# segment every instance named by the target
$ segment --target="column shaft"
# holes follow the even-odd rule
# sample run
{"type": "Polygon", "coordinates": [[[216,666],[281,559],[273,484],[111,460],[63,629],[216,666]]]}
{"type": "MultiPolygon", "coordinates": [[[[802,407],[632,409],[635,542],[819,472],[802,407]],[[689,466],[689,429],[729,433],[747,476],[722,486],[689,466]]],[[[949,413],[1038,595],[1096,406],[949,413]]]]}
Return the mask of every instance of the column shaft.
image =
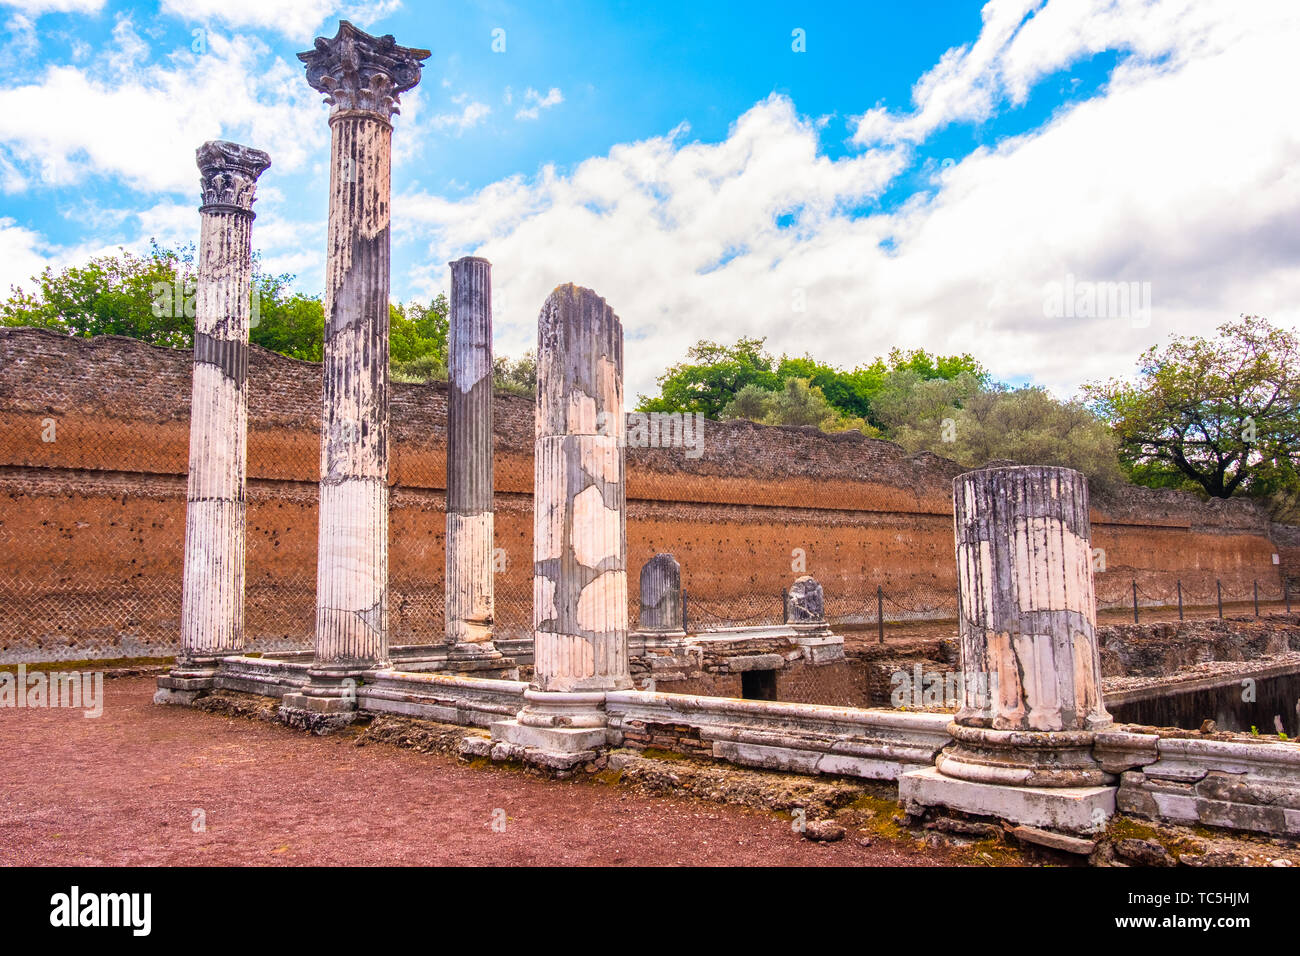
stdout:
{"type": "Polygon", "coordinates": [[[1101,699],[1086,478],[1077,472],[1064,468],[1029,467],[979,470],[964,474],[955,479],[954,506],[961,603],[960,635],[964,669],[990,676],[991,694],[968,693],[957,722],[1001,730],[1052,731],[1087,730],[1110,721],[1101,699]]]}
{"type": "Polygon", "coordinates": [[[388,650],[387,589],[389,409],[388,401],[391,125],[373,112],[337,109],[331,117],[331,176],[325,294],[322,439],[315,650],[317,664],[376,664],[386,661],[388,650]]]}
{"type": "Polygon", "coordinates": [[[195,308],[195,329],[181,626],[181,661],[192,663],[237,652],[244,646],[245,512],[248,342],[251,305],[251,223],[256,179],[271,162],[265,153],[232,143],[212,141],[197,150],[203,196],[195,308]]]}
{"type": "Polygon", "coordinates": [[[451,293],[447,445],[447,492],[445,590],[446,641],[453,645],[479,645],[477,651],[491,651],[494,605],[493,431],[491,265],[486,259],[467,257],[451,263],[451,293]]]}
{"type": "Polygon", "coordinates": [[[541,691],[599,691],[631,687],[627,655],[627,595],[622,373],[623,341],[621,324],[611,308],[593,291],[565,284],[554,291],[544,305],[539,322],[537,431],[534,494],[534,608],[536,684],[541,691]]]}

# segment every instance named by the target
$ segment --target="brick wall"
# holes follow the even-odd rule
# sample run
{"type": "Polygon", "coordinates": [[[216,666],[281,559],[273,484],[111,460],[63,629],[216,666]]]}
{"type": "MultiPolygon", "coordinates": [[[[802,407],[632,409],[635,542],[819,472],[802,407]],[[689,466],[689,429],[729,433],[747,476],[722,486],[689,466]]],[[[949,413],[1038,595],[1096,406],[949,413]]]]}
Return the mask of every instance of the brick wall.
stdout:
{"type": "MultiPolygon", "coordinates": [[[[179,616],[191,354],[121,338],[73,339],[42,330],[0,329],[0,594],[9,606],[0,622],[0,658],[65,659],[167,652],[174,644],[179,616]]],[[[877,583],[893,600],[918,605],[955,591],[950,488],[960,466],[929,454],[910,456],[888,441],[742,423],[706,424],[703,457],[688,459],[681,449],[628,449],[628,537],[631,574],[658,550],[675,553],[697,612],[711,603],[736,612],[768,601],[779,615],[779,590],[793,579],[793,552],[803,549],[807,570],[825,584],[829,608],[859,606],[873,611],[877,583]]],[[[313,628],[320,400],[319,366],[252,348],[249,373],[248,634],[255,647],[305,646],[313,628]]],[[[1228,594],[1248,595],[1256,578],[1268,594],[1279,590],[1268,521],[1250,501],[1201,501],[1181,493],[1130,488],[1119,498],[1096,497],[1093,512],[1094,545],[1105,549],[1107,573],[1098,576],[1099,598],[1108,604],[1128,601],[1132,577],[1148,592],[1171,591],[1176,576],[1192,594],[1210,595],[1218,578],[1228,594]]],[[[433,641],[442,627],[445,386],[437,384],[392,387],[391,616],[397,642],[433,641]]],[[[507,563],[497,580],[499,622],[508,633],[525,633],[531,615],[532,402],[499,395],[496,404],[496,537],[507,563]]]]}

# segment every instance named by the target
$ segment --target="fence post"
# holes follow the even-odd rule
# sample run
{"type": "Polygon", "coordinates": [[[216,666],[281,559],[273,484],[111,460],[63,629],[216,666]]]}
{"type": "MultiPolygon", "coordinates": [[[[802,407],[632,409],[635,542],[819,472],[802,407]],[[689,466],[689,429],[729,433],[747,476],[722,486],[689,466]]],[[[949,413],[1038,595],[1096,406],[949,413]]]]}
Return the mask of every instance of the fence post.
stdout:
{"type": "Polygon", "coordinates": [[[788,614],[788,591],[784,588],[781,589],[781,597],[783,612],[783,623],[788,623],[789,619],[788,614]]]}
{"type": "Polygon", "coordinates": [[[1180,579],[1177,579],[1177,585],[1178,607],[1180,621],[1184,619],[1183,598],[1180,579]]]}
{"type": "Polygon", "coordinates": [[[878,584],[877,591],[877,610],[879,643],[883,645],[885,643],[883,613],[883,586],[878,584]]]}
{"type": "Polygon", "coordinates": [[[1221,580],[1217,579],[1216,580],[1217,601],[1218,615],[1219,619],[1223,619],[1222,593],[1221,580]]]}
{"type": "Polygon", "coordinates": [[[688,593],[686,589],[682,587],[681,592],[682,629],[684,633],[688,631],[688,608],[687,599],[688,593]]]}
{"type": "Polygon", "coordinates": [[[1136,580],[1135,577],[1132,581],[1133,605],[1134,624],[1140,623],[1139,619],[1138,596],[1136,580]]]}
{"type": "Polygon", "coordinates": [[[1256,618],[1260,617],[1259,602],[1259,594],[1258,581],[1257,578],[1254,582],[1254,608],[1256,618]]]}

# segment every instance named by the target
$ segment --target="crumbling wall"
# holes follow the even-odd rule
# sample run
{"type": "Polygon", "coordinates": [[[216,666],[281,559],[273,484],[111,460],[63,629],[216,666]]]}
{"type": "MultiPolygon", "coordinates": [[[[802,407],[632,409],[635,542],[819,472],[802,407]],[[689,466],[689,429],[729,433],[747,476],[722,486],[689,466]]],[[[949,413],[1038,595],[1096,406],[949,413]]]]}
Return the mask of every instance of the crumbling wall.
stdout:
{"type": "MultiPolygon", "coordinates": [[[[0,629],[0,658],[35,660],[170,653],[178,632],[192,354],[118,337],[81,340],[42,330],[0,329],[0,580],[7,608],[0,629]]],[[[827,435],[811,429],[708,422],[701,457],[690,457],[683,448],[628,448],[628,567],[635,570],[658,551],[675,553],[694,607],[779,608],[779,590],[796,576],[795,560],[824,584],[830,613],[851,605],[872,613],[878,583],[894,601],[922,606],[955,594],[951,492],[956,463],[855,434],[827,435]]],[[[255,348],[250,349],[247,542],[248,634],[250,648],[307,645],[313,628],[319,463],[320,367],[255,348]]],[[[1245,596],[1256,579],[1276,593],[1280,576],[1267,518],[1250,501],[1201,502],[1189,494],[1131,489],[1115,499],[1098,494],[1093,503],[1093,544],[1105,551],[1106,571],[1097,577],[1101,602],[1125,603],[1134,576],[1148,592],[1171,592],[1175,578],[1196,595],[1209,595],[1220,578],[1226,593],[1245,596]]],[[[438,384],[392,386],[390,612],[394,643],[429,642],[442,632],[446,386],[438,384]]],[[[498,394],[494,412],[498,627],[508,636],[525,633],[531,617],[533,402],[498,394]]]]}

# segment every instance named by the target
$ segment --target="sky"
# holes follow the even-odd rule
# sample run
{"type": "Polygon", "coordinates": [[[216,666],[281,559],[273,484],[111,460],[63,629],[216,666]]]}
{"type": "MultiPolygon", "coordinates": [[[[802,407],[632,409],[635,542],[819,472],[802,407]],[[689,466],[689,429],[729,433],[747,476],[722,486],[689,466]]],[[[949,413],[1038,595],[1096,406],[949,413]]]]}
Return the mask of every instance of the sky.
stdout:
{"type": "Polygon", "coordinates": [[[1300,325],[1300,6],[1295,0],[928,0],[924,3],[460,2],[285,0],[0,0],[0,290],[30,285],[33,273],[118,250],[198,242],[196,146],[224,138],[269,151],[273,165],[260,179],[252,241],[268,272],[293,274],[301,292],[321,293],[325,247],[329,113],[294,55],[345,20],[433,53],[394,121],[392,297],[424,300],[449,287],[448,261],[472,253],[493,261],[496,353],[517,356],[536,343],[536,316],[550,289],[569,280],[601,293],[623,320],[629,404],[697,340],[765,336],[768,349],[852,368],[896,348],[974,354],[1000,381],[1044,386],[1067,398],[1084,382],[1133,374],[1138,353],[1175,335],[1205,334],[1245,313],[1300,325]]]}

